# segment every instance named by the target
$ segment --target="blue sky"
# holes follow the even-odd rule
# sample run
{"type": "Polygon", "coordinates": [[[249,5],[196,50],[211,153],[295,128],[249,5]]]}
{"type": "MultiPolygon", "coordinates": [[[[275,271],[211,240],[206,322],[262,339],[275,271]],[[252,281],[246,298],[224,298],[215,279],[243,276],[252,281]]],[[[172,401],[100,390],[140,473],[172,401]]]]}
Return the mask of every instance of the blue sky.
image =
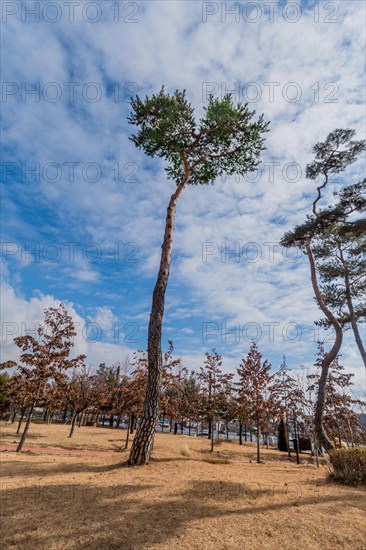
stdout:
{"type": "MultiPolygon", "coordinates": [[[[271,2],[265,9],[261,2],[106,2],[79,2],[72,13],[64,2],[42,3],[34,16],[29,11],[36,3],[2,3],[3,50],[2,129],[3,142],[2,167],[2,338],[3,360],[15,355],[12,338],[41,320],[44,307],[64,300],[78,324],[77,352],[86,352],[91,366],[121,360],[137,348],[145,348],[151,296],[158,265],[166,205],[174,185],[166,179],[162,160],[146,158],[127,138],[133,130],[126,121],[131,94],[150,95],[164,84],[168,91],[184,88],[199,117],[211,91],[217,98],[229,91],[271,121],[261,172],[240,179],[231,177],[204,188],[188,187],[178,205],[172,269],[166,300],[164,343],[171,338],[186,367],[198,368],[206,351],[215,346],[224,357],[224,367],[231,371],[248,351],[251,338],[258,337],[260,349],[276,369],[285,353],[290,368],[311,367],[317,345],[313,322],[320,317],[313,299],[306,258],[283,250],[277,244],[284,232],[303,220],[309,209],[315,183],[305,179],[304,168],[312,158],[312,146],[337,127],[353,127],[359,140],[364,137],[364,2],[271,2]]],[[[349,333],[342,349],[343,364],[355,374],[357,392],[363,388],[363,368],[349,333]]],[[[360,179],[364,170],[362,159],[345,174],[351,183],[360,179]]],[[[333,183],[325,195],[328,200],[341,181],[333,183]]]]}

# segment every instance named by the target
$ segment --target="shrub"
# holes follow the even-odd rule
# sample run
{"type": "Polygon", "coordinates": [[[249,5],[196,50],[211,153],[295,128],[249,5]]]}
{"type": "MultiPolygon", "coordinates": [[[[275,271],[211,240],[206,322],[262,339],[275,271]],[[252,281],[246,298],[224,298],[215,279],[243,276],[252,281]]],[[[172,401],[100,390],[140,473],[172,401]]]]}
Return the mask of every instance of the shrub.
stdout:
{"type": "Polygon", "coordinates": [[[350,485],[356,486],[360,484],[366,484],[366,448],[359,447],[352,449],[335,449],[329,452],[331,470],[330,477],[333,480],[350,485]]]}

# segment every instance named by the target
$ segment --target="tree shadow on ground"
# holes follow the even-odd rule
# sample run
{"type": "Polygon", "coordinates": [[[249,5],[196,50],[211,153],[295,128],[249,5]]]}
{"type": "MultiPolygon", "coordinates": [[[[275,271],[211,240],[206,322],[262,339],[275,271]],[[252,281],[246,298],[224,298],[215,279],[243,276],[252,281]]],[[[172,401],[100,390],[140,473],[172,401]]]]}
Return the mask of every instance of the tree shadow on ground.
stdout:
{"type": "MultiPolygon", "coordinates": [[[[98,465],[89,464],[82,460],[84,457],[76,457],[80,459],[80,462],[64,463],[52,463],[45,461],[39,461],[28,465],[28,468],[24,468],[23,462],[14,462],[10,460],[1,460],[1,476],[3,479],[8,478],[13,478],[14,476],[28,478],[39,474],[44,479],[49,476],[77,473],[105,473],[129,467],[127,461],[108,464],[98,465]]],[[[58,456],[48,455],[56,459],[58,458],[58,456]]]]}
{"type": "MultiPolygon", "coordinates": [[[[3,478],[10,478],[15,476],[22,477],[33,477],[37,474],[42,475],[43,479],[49,476],[77,473],[100,473],[119,470],[123,468],[130,468],[127,461],[130,450],[123,450],[115,456],[118,462],[113,462],[109,464],[104,463],[99,465],[86,462],[83,456],[69,455],[61,455],[68,458],[79,459],[79,461],[73,461],[72,463],[39,461],[29,464],[27,469],[22,462],[15,462],[11,460],[1,460],[1,474],[3,478]]],[[[179,457],[151,458],[149,463],[153,464],[192,461],[202,462],[202,460],[188,457],[179,457]]],[[[93,458],[105,460],[104,455],[99,455],[93,458]]],[[[55,459],[59,458],[59,455],[46,455],[55,459]]],[[[45,456],[37,453],[32,455],[38,457],[45,456]]]]}
{"type": "MultiPolygon", "coordinates": [[[[179,544],[176,540],[193,524],[205,520],[238,518],[238,526],[245,524],[256,524],[258,511],[261,515],[273,512],[278,516],[283,510],[287,516],[295,506],[305,508],[312,503],[323,504],[335,507],[355,506],[355,492],[351,491],[346,494],[320,495],[316,498],[302,495],[283,495],[280,489],[254,488],[243,483],[190,480],[186,490],[161,493],[159,485],[142,483],[115,483],[109,486],[71,484],[43,486],[30,485],[28,496],[24,487],[15,487],[11,485],[3,490],[4,541],[5,545],[17,537],[19,547],[44,549],[57,544],[61,547],[103,550],[138,550],[159,545],[179,544]],[[10,520],[20,506],[23,513],[14,520],[10,520]]],[[[206,547],[203,539],[200,547],[206,547]]],[[[357,492],[357,499],[363,500],[357,492]]]]}

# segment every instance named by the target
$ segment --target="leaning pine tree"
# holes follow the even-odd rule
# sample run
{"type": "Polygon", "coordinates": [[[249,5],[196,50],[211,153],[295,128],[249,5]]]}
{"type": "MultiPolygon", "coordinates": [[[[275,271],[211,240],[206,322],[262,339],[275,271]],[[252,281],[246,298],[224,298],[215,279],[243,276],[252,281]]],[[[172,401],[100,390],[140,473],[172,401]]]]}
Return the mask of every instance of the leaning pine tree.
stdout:
{"type": "Polygon", "coordinates": [[[317,189],[317,194],[312,206],[312,216],[307,216],[307,220],[292,231],[285,234],[281,241],[281,245],[288,248],[294,246],[298,247],[307,255],[310,268],[310,276],[315,298],[318,306],[335,333],[335,339],[331,348],[324,356],[321,361],[321,373],[319,379],[318,391],[314,417],[314,425],[318,449],[327,451],[333,447],[323,425],[323,417],[325,398],[325,391],[329,368],[337,356],[341,347],[343,338],[343,328],[335,312],[330,309],[329,302],[321,288],[319,281],[319,268],[317,264],[314,250],[316,246],[326,233],[338,223],[343,222],[351,215],[359,209],[359,199],[356,195],[352,197],[343,196],[343,203],[318,211],[318,203],[322,198],[322,194],[333,176],[343,172],[358,159],[359,155],[365,150],[366,142],[353,140],[356,131],[349,129],[337,129],[329,134],[325,142],[320,142],[315,145],[313,150],[316,155],[315,160],[307,166],[306,174],[309,179],[316,180],[321,177],[321,181],[317,189]]]}
{"type": "Polygon", "coordinates": [[[166,287],[168,283],[171,260],[175,213],[178,200],[188,185],[209,184],[222,175],[245,174],[257,168],[264,141],[263,135],[268,129],[268,123],[264,121],[262,115],[255,123],[252,118],[255,113],[248,110],[247,105],[234,104],[230,95],[226,95],[223,99],[210,99],[201,119],[196,122],[192,106],[185,97],[185,92],[176,91],[171,96],[162,88],[160,92],[142,100],[138,96],[131,101],[132,111],[129,122],[139,127],[139,132],[130,138],[137,147],[143,149],[148,156],[164,158],[167,163],[166,171],[169,178],[175,182],[176,188],[170,198],[167,210],[159,271],[153,293],[148,333],[148,379],[142,419],[133,442],[129,459],[129,465],[142,465],[148,463],[153,446],[155,426],[159,416],[162,367],[162,356],[161,341],[166,287]]]}
{"type": "MultiPolygon", "coordinates": [[[[327,305],[333,310],[337,312],[339,322],[344,327],[351,326],[355,340],[366,369],[366,350],[363,342],[358,324],[366,321],[366,220],[364,216],[366,209],[366,178],[362,181],[344,188],[337,194],[339,199],[334,208],[338,211],[337,222],[325,231],[314,248],[314,256],[320,260],[319,267],[319,272],[322,284],[322,291],[327,305]]],[[[328,327],[330,322],[325,318],[316,324],[328,327]]]]}

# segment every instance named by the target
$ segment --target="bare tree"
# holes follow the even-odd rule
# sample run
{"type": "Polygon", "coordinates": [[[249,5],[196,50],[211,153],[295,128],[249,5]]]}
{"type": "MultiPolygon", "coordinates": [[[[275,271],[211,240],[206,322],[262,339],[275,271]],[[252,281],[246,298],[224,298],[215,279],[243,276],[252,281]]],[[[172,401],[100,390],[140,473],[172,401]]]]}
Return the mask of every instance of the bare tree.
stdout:
{"type": "Polygon", "coordinates": [[[14,341],[23,352],[20,358],[21,364],[17,365],[17,371],[23,377],[27,394],[26,398],[28,406],[27,420],[19,443],[16,451],[20,452],[25,441],[34,409],[37,403],[42,401],[46,394],[49,381],[53,379],[56,383],[60,383],[67,377],[66,370],[83,365],[85,356],[81,355],[73,359],[68,359],[74,343],[73,338],[76,334],[72,318],[68,313],[62,302],[58,308],[50,307],[44,310],[44,325],[38,327],[38,339],[29,335],[15,338],[14,341]]]}
{"type": "Polygon", "coordinates": [[[246,358],[242,360],[241,364],[237,370],[239,378],[238,391],[241,401],[244,402],[248,412],[248,416],[254,420],[256,428],[257,450],[257,463],[260,463],[260,432],[261,424],[265,421],[272,406],[271,401],[270,388],[271,376],[269,373],[271,366],[267,359],[262,362],[262,356],[257,347],[256,343],[253,342],[246,358]]]}

